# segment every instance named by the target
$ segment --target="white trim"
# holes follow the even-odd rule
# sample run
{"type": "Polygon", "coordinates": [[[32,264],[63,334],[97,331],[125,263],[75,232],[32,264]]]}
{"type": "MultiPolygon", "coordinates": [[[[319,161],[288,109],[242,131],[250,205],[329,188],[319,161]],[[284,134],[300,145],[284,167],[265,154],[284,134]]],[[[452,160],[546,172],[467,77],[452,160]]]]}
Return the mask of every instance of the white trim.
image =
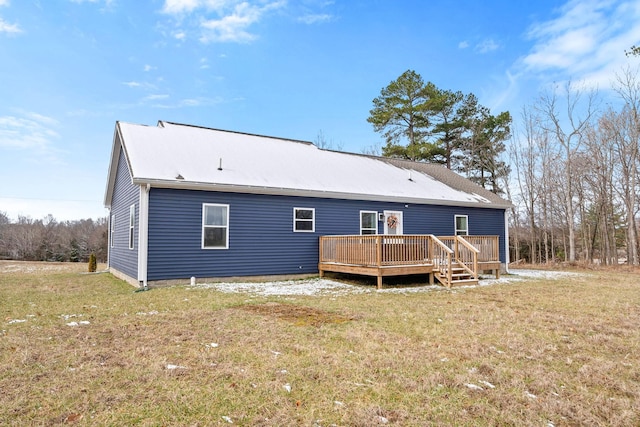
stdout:
{"type": "Polygon", "coordinates": [[[201,249],[210,250],[224,250],[229,248],[230,208],[230,204],[204,203],[202,203],[202,225],[201,238],[201,249]],[[206,207],[222,207],[226,209],[226,225],[210,225],[205,224],[206,214],[205,216],[206,207]],[[225,234],[225,246],[205,246],[205,228],[224,228],[226,233],[225,234]]]}
{"type": "Polygon", "coordinates": [[[316,217],[315,212],[315,208],[299,207],[293,207],[293,232],[298,233],[311,233],[315,232],[315,221],[316,217]],[[296,211],[312,211],[312,219],[300,219],[296,218],[296,211]],[[311,222],[311,230],[300,230],[296,229],[296,224],[299,222],[311,222]]]}
{"type": "MultiPolygon", "coordinates": [[[[363,218],[363,214],[373,214],[374,216],[374,223],[373,230],[376,231],[372,234],[377,236],[378,232],[378,212],[376,211],[362,210],[359,211],[360,219],[360,235],[364,235],[363,233],[363,229],[364,229],[362,220],[363,218]]],[[[371,228],[367,228],[367,230],[371,230],[371,228]]]]}
{"type": "Polygon", "coordinates": [[[468,215],[457,214],[455,215],[454,216],[454,235],[459,235],[466,236],[470,235],[469,228],[469,220],[468,215]],[[466,228],[465,230],[461,229],[459,230],[457,226],[457,219],[459,218],[465,218],[466,228]],[[461,234],[457,233],[460,231],[464,231],[465,233],[466,234],[461,234]]]}
{"type": "Polygon", "coordinates": [[[130,206],[129,213],[128,239],[128,247],[131,251],[135,249],[135,210],[136,206],[134,202],[134,204],[130,206]]]}
{"type": "Polygon", "coordinates": [[[149,200],[150,185],[145,186],[140,186],[139,199],[140,203],[139,208],[138,231],[138,280],[146,289],[147,283],[148,259],[148,222],[149,200]]]}
{"type": "Polygon", "coordinates": [[[137,185],[150,184],[155,188],[185,189],[252,194],[273,195],[282,195],[306,197],[313,197],[364,201],[412,203],[413,204],[483,208],[494,209],[503,209],[513,207],[510,203],[503,204],[469,201],[462,201],[408,197],[401,197],[389,195],[367,194],[310,190],[304,190],[289,188],[281,188],[240,185],[185,181],[174,181],[158,179],[140,178],[133,178],[132,182],[137,185]]]}
{"type": "Polygon", "coordinates": [[[110,229],[109,227],[110,248],[114,248],[115,246],[115,235],[116,215],[115,213],[111,213],[109,217],[109,223],[110,229]]]}
{"type": "Polygon", "coordinates": [[[385,210],[384,213],[385,220],[384,221],[384,235],[403,235],[403,211],[397,211],[385,210]],[[395,227],[397,231],[395,234],[389,234],[389,216],[396,216],[396,223],[395,227]]]}
{"type": "MultiPolygon", "coordinates": [[[[107,269],[110,269],[111,265],[110,260],[111,262],[112,249],[111,242],[110,240],[107,250],[107,262],[106,260],[107,265],[107,269]]],[[[111,227],[112,217],[115,216],[112,212],[110,208],[109,209],[109,217],[108,215],[109,221],[109,239],[112,239],[113,237],[111,234],[111,227]]]]}
{"type": "Polygon", "coordinates": [[[508,211],[509,210],[505,209],[504,214],[505,237],[505,249],[504,247],[505,255],[505,270],[508,275],[509,273],[510,254],[509,251],[509,230],[508,215],[508,211]]]}

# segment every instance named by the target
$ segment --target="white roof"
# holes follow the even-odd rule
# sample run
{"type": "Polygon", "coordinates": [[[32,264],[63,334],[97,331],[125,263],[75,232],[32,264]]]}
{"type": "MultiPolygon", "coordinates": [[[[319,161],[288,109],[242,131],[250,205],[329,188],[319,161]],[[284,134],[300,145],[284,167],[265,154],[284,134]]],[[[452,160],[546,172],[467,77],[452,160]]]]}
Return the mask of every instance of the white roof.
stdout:
{"type": "MultiPolygon", "coordinates": [[[[381,158],[320,149],[311,143],[165,122],[159,122],[157,127],[117,122],[113,156],[120,151],[117,146],[121,143],[127,158],[134,184],[149,184],[156,187],[208,189],[212,190],[338,198],[434,204],[465,205],[488,207],[509,207],[509,203],[467,180],[465,185],[448,185],[425,172],[411,166],[415,162],[404,162],[400,167],[381,158]]],[[[109,207],[114,176],[110,176],[105,203],[109,207]]],[[[114,164],[118,159],[113,157],[110,175],[115,175],[114,164]]]]}

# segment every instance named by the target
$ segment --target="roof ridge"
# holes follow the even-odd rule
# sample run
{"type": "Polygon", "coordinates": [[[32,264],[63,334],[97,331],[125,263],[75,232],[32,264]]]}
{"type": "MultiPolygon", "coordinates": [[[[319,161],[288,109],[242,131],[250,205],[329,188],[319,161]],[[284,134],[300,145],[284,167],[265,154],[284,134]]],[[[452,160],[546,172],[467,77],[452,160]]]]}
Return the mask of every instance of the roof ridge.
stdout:
{"type": "Polygon", "coordinates": [[[301,140],[260,134],[238,131],[229,130],[198,125],[187,124],[169,121],[159,120],[158,123],[158,127],[164,127],[165,123],[170,125],[201,129],[205,130],[209,130],[234,134],[260,137],[284,141],[293,142],[316,146],[312,142],[308,141],[301,140]]]}

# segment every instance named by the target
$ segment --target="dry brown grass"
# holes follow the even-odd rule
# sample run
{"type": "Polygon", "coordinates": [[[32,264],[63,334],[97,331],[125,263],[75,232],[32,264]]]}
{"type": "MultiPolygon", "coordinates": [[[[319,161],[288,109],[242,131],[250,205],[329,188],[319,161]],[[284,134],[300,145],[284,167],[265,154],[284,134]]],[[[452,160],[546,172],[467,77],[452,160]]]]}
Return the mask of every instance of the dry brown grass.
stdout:
{"type": "Polygon", "coordinates": [[[133,288],[107,274],[86,274],[86,266],[0,262],[0,425],[174,425],[185,426],[230,425],[264,426],[481,425],[599,425],[640,426],[640,279],[633,273],[599,270],[555,281],[541,280],[444,292],[401,294],[378,293],[315,297],[265,297],[177,287],[134,293],[133,288]],[[67,326],[73,321],[90,323],[67,326]]]}

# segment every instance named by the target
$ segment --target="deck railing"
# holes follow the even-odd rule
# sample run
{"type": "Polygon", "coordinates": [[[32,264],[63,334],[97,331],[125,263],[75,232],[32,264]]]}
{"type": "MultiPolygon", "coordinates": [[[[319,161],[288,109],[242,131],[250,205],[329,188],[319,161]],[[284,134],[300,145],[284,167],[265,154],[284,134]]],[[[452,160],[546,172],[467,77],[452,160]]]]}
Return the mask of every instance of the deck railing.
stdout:
{"type": "Polygon", "coordinates": [[[382,276],[389,275],[431,273],[430,280],[436,277],[449,288],[455,282],[468,282],[470,277],[477,282],[479,269],[491,269],[496,271],[496,277],[499,277],[499,236],[451,236],[437,237],[433,235],[344,235],[342,236],[320,236],[319,267],[321,277],[324,271],[331,271],[370,275],[376,275],[378,279],[378,287],[382,287],[382,276]]]}
{"type": "Polygon", "coordinates": [[[320,236],[320,263],[338,263],[370,266],[416,265],[430,262],[431,258],[430,252],[432,236],[428,235],[400,235],[396,236],[382,235],[351,235],[347,236],[320,236]]]}
{"type": "Polygon", "coordinates": [[[498,236],[488,236],[474,235],[472,236],[464,236],[464,239],[479,250],[478,261],[481,262],[492,262],[499,261],[499,240],[498,236]]]}

